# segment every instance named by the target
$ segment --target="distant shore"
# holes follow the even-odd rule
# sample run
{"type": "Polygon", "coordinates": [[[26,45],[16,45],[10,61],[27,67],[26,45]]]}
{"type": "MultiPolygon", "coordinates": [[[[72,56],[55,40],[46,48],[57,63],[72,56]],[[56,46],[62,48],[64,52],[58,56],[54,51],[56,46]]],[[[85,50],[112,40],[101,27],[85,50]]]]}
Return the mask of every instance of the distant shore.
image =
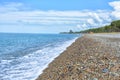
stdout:
{"type": "Polygon", "coordinates": [[[120,39],[119,34],[120,36],[119,32],[118,34],[87,34],[78,39],[62,53],[61,54],[61,55],[56,58],[55,59],[52,63],[49,64],[48,68],[46,68],[43,72],[36,80],[119,80],[120,78],[120,39]]]}

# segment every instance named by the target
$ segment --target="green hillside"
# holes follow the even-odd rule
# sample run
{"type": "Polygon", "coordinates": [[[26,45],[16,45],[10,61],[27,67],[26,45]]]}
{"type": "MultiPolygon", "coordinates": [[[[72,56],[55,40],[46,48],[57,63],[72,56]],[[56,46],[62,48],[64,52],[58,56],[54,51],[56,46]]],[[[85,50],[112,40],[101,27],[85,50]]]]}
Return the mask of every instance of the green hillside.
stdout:
{"type": "Polygon", "coordinates": [[[89,32],[97,33],[110,32],[120,32],[120,20],[116,20],[116,21],[111,22],[111,24],[103,27],[91,29],[86,30],[78,32],[75,33],[91,33],[89,32]]]}

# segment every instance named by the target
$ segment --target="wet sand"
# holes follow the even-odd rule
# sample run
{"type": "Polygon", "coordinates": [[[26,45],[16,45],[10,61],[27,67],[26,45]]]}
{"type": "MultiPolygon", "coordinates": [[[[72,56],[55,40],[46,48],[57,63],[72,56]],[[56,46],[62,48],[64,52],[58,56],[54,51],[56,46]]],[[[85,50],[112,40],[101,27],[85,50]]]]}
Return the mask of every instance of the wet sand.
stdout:
{"type": "Polygon", "coordinates": [[[51,63],[49,64],[48,68],[46,68],[43,72],[36,80],[120,80],[120,38],[118,34],[114,34],[107,36],[106,36],[103,34],[87,34],[80,38],[79,38],[70,46],[59,56],[51,63]]]}

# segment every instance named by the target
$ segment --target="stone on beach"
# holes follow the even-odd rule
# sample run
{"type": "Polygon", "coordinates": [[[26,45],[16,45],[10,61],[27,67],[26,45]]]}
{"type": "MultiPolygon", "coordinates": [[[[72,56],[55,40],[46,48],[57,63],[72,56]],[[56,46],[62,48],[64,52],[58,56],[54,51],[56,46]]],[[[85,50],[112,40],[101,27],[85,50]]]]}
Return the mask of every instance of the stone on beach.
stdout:
{"type": "MultiPolygon", "coordinates": [[[[120,56],[115,56],[118,54],[120,54],[118,50],[118,48],[114,47],[117,45],[111,46],[109,46],[113,44],[111,43],[113,42],[115,45],[116,39],[108,38],[104,37],[104,38],[99,36],[97,37],[93,34],[89,35],[87,35],[82,37],[78,39],[62,53],[61,54],[61,55],[56,58],[55,59],[52,63],[49,64],[48,68],[46,68],[43,72],[36,80],[120,80],[120,56]],[[111,40],[112,42],[110,42],[111,40]],[[106,42],[107,41],[109,42],[106,42]]],[[[118,40],[117,38],[117,43],[120,43],[120,39],[118,40]]]]}

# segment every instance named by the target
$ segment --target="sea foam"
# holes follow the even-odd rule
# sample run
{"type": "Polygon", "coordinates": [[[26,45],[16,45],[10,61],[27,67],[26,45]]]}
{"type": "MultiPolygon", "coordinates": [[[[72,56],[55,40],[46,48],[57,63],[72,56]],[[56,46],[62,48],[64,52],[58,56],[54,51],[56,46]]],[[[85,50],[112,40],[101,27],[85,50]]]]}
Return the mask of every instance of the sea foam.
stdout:
{"type": "Polygon", "coordinates": [[[77,39],[78,38],[74,38],[74,39],[63,42],[65,43],[59,44],[58,44],[54,46],[47,45],[47,46],[39,50],[37,50],[35,51],[30,53],[30,54],[17,58],[10,60],[2,60],[0,63],[0,65],[3,65],[1,66],[0,79],[3,80],[35,80],[43,71],[47,66],[48,68],[48,64],[54,60],[54,58],[55,58],[61,54],[59,53],[61,53],[77,39]],[[13,66],[9,66],[12,64],[13,64],[13,66]],[[2,73],[3,71],[4,73],[4,74],[2,73]]]}

